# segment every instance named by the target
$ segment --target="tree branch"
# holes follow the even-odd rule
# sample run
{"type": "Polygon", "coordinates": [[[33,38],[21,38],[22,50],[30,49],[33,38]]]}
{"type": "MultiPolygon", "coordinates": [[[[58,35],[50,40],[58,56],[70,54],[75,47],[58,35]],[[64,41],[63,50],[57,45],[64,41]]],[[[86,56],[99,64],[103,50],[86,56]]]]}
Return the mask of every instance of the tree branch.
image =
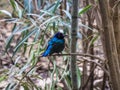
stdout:
{"type": "MultiPolygon", "coordinates": [[[[72,56],[73,55],[86,57],[91,57],[95,59],[97,59],[101,61],[105,61],[105,59],[101,59],[100,57],[94,55],[81,53],[71,53],[67,54],[54,54],[46,57],[55,56],[72,56]]],[[[38,58],[41,58],[43,56],[38,56],[38,58]]]]}

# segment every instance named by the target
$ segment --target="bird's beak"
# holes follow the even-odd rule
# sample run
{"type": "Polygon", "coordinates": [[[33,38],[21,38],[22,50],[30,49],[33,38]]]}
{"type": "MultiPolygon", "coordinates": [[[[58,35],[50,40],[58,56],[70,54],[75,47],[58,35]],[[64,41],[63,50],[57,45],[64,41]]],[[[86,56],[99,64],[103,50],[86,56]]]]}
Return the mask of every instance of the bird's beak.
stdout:
{"type": "Polygon", "coordinates": [[[64,35],[64,37],[68,37],[68,35],[64,35]]]}

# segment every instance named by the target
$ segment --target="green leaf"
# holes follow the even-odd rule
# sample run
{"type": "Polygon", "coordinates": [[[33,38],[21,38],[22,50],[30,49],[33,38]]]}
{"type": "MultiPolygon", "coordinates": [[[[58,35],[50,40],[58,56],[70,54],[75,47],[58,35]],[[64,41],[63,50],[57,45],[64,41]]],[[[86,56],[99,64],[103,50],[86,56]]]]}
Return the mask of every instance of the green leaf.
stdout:
{"type": "Polygon", "coordinates": [[[53,31],[55,31],[56,24],[57,23],[53,22],[53,31]]]}
{"type": "Polygon", "coordinates": [[[21,69],[18,75],[21,75],[30,65],[28,63],[24,65],[21,69]]]}
{"type": "Polygon", "coordinates": [[[10,46],[11,41],[12,41],[14,36],[12,35],[10,35],[6,40],[5,53],[7,51],[10,46]]]}
{"type": "Polygon", "coordinates": [[[27,44],[24,44],[24,49],[23,54],[24,56],[27,50],[27,44]]]}
{"type": "Polygon", "coordinates": [[[14,37],[14,35],[21,33],[30,29],[34,26],[32,25],[30,26],[26,25],[28,26],[21,28],[23,29],[18,29],[21,27],[15,24],[12,30],[12,34],[6,39],[6,43],[5,50],[6,52],[7,50],[10,46],[10,44],[12,41],[14,37]]]}
{"type": "Polygon", "coordinates": [[[58,0],[57,3],[56,3],[54,8],[52,12],[55,13],[55,12],[60,4],[60,0],[58,0]]]}
{"type": "Polygon", "coordinates": [[[69,90],[71,90],[72,87],[71,80],[69,72],[67,72],[64,78],[65,80],[66,85],[68,86],[69,90]]]}
{"type": "Polygon", "coordinates": [[[47,23],[51,22],[57,18],[59,18],[59,16],[54,16],[50,18],[44,22],[39,26],[41,26],[47,23]]]}
{"type": "MultiPolygon", "coordinates": [[[[23,46],[24,48],[23,55],[26,53],[27,49],[27,44],[24,44],[23,46]]],[[[29,32],[30,31],[25,31],[22,33],[23,37],[24,39],[26,36],[29,32]]],[[[24,42],[28,42],[28,38],[27,40],[24,42]]]]}
{"type": "Polygon", "coordinates": [[[15,60],[15,64],[16,66],[19,60],[20,60],[21,56],[18,56],[15,60]]]}
{"type": "MultiPolygon", "coordinates": [[[[38,39],[40,35],[40,28],[36,28],[37,32],[36,30],[34,41],[32,42],[36,42],[38,39]]],[[[33,43],[30,48],[29,53],[30,55],[30,51],[31,52],[34,45],[33,43]]],[[[38,48],[37,50],[39,50],[38,48]]],[[[40,46],[40,45],[39,44],[39,46],[40,46]]]]}
{"type": "Polygon", "coordinates": [[[81,23],[80,22],[80,26],[87,28],[89,30],[94,30],[92,28],[88,27],[88,26],[81,23]]]}
{"type": "Polygon", "coordinates": [[[15,0],[10,0],[10,2],[15,12],[17,12],[17,14],[19,17],[20,19],[22,16],[22,11],[19,7],[19,6],[15,0]]]}
{"type": "Polygon", "coordinates": [[[36,51],[32,50],[30,56],[30,58],[32,66],[34,66],[37,62],[38,60],[39,59],[35,58],[35,52],[36,51]]]}
{"type": "Polygon", "coordinates": [[[92,39],[90,42],[90,45],[93,45],[96,40],[98,39],[99,35],[97,35],[93,38],[92,39]]]}
{"type": "Polygon", "coordinates": [[[34,42],[37,41],[40,35],[40,28],[36,28],[37,30],[36,34],[35,35],[34,42]]]}
{"type": "Polygon", "coordinates": [[[54,14],[47,10],[40,10],[41,14],[39,17],[39,21],[42,17],[41,16],[47,15],[54,16],[54,14]],[[43,15],[43,13],[44,13],[44,14],[43,15]]]}
{"type": "Polygon", "coordinates": [[[14,90],[17,84],[14,82],[10,83],[9,83],[5,89],[6,90],[14,90]]]}
{"type": "Polygon", "coordinates": [[[23,38],[16,46],[14,50],[14,52],[13,57],[14,55],[18,49],[19,47],[20,49],[20,47],[28,38],[34,34],[37,30],[34,30],[30,32],[26,35],[27,36],[23,38]]]}
{"type": "Polygon", "coordinates": [[[42,7],[43,3],[43,0],[37,0],[37,4],[38,8],[42,7]]]}
{"type": "Polygon", "coordinates": [[[62,88],[58,86],[57,90],[64,90],[62,88]]]}
{"type": "Polygon", "coordinates": [[[21,29],[20,29],[15,32],[12,33],[15,35],[21,33],[30,29],[33,28],[33,25],[29,26],[30,25],[26,25],[26,26],[21,29]]]}
{"type": "Polygon", "coordinates": [[[78,14],[80,15],[88,11],[92,6],[93,5],[89,5],[85,7],[81,10],[80,11],[78,14]]]}
{"type": "Polygon", "coordinates": [[[63,11],[67,16],[71,21],[71,15],[68,11],[64,10],[63,11]]]}
{"type": "Polygon", "coordinates": [[[1,82],[6,79],[6,78],[5,74],[4,76],[0,76],[0,82],[1,82]]]}
{"type": "Polygon", "coordinates": [[[10,17],[12,17],[12,14],[9,12],[5,10],[0,10],[0,13],[3,13],[9,16],[10,17]]]}
{"type": "Polygon", "coordinates": [[[37,26],[37,24],[35,20],[31,18],[28,19],[32,22],[32,24],[35,26],[37,26]]]}
{"type": "Polygon", "coordinates": [[[6,42],[5,51],[8,51],[6,50],[10,47],[10,43],[12,42],[14,36],[13,33],[17,31],[19,28],[19,27],[15,25],[17,24],[15,24],[12,30],[12,34],[6,39],[6,42]]]}
{"type": "Polygon", "coordinates": [[[22,16],[22,11],[19,7],[16,1],[15,3],[15,9],[18,14],[19,18],[23,17],[22,16]]]}
{"type": "Polygon", "coordinates": [[[32,13],[33,11],[33,7],[32,0],[24,0],[24,6],[26,11],[27,9],[27,13],[32,13]]]}
{"type": "Polygon", "coordinates": [[[57,67],[56,69],[56,82],[58,82],[59,78],[59,71],[57,67]]]}
{"type": "Polygon", "coordinates": [[[22,85],[24,89],[25,90],[30,90],[29,85],[27,83],[23,83],[22,85]]]}
{"type": "Polygon", "coordinates": [[[14,10],[15,10],[15,0],[10,0],[10,2],[14,10]]]}

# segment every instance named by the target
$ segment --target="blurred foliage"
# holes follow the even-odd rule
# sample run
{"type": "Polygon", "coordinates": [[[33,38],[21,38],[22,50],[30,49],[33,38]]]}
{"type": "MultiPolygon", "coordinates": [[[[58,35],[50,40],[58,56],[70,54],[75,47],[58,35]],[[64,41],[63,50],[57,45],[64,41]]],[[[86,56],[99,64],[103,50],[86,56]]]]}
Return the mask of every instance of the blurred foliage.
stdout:
{"type": "MultiPolygon", "coordinates": [[[[10,0],[6,2],[9,3],[11,8],[13,8],[11,10],[3,9],[0,10],[0,14],[6,15],[8,17],[3,19],[6,23],[10,23],[14,24],[11,35],[7,38],[6,42],[6,46],[5,49],[6,53],[10,51],[10,47],[13,40],[17,37],[16,45],[11,53],[12,54],[11,58],[12,64],[9,70],[5,70],[3,75],[0,76],[0,82],[1,82],[7,79],[9,82],[5,89],[5,90],[9,90],[11,89],[13,90],[17,88],[24,88],[24,90],[42,90],[40,89],[47,90],[62,90],[62,88],[64,88],[57,84],[61,83],[63,84],[64,81],[66,85],[69,90],[71,89],[71,84],[69,68],[69,57],[67,56],[63,56],[62,59],[62,66],[60,66],[56,65],[57,61],[55,61],[56,57],[48,57],[49,59],[49,63],[51,62],[53,66],[49,68],[49,64],[45,66],[48,66],[48,71],[47,71],[49,78],[50,76],[51,83],[48,84],[37,72],[36,74],[36,69],[40,67],[36,65],[41,61],[41,58],[38,58],[45,49],[48,39],[56,32],[60,30],[61,30],[66,34],[70,35],[71,24],[71,4],[72,4],[71,0],[69,0],[65,3],[64,4],[62,0],[10,0]],[[38,81],[41,80],[45,83],[45,86],[43,87],[40,86],[35,83],[34,79],[38,81]],[[23,64],[21,64],[21,60],[23,57],[27,57],[27,61],[25,60],[23,64]],[[61,8],[62,5],[67,8],[61,8]],[[16,54],[20,52],[20,55],[16,54]]],[[[79,87],[80,89],[81,81],[81,74],[79,68],[77,68],[78,69],[77,71],[79,87]]],[[[69,44],[70,38],[67,38],[66,43],[67,41],[66,45],[68,48],[65,49],[63,53],[67,53],[69,52],[69,44]]],[[[79,15],[91,8],[91,4],[81,10],[79,13],[79,15]]],[[[78,37],[82,38],[81,37],[81,33],[78,33],[78,37]]],[[[90,27],[80,24],[84,27],[88,28],[90,27]]],[[[92,45],[95,40],[94,38],[91,43],[92,43],[92,45]]]]}

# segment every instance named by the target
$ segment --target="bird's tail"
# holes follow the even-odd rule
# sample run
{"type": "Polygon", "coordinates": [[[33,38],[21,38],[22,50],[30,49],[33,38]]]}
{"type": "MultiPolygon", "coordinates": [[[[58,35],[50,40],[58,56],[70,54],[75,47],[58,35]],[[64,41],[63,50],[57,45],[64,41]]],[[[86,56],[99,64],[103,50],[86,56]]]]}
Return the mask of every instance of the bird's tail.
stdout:
{"type": "Polygon", "coordinates": [[[45,57],[49,55],[46,51],[42,54],[42,57],[45,57]]]}
{"type": "Polygon", "coordinates": [[[51,50],[52,46],[48,46],[46,50],[42,55],[42,57],[46,57],[46,56],[50,55],[51,50]]]}

